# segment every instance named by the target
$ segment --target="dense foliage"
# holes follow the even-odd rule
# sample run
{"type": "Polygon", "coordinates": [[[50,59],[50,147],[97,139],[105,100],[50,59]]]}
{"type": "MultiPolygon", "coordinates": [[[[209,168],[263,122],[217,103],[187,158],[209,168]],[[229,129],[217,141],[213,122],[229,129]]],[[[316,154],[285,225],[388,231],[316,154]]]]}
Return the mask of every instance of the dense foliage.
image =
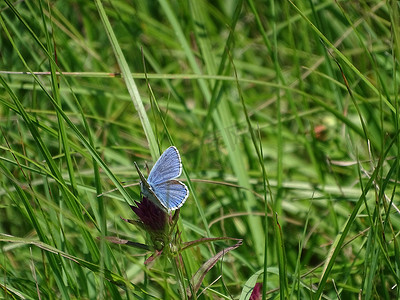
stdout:
{"type": "Polygon", "coordinates": [[[0,4],[0,136],[0,283],[5,299],[128,299],[145,298],[180,299],[184,297],[207,299],[249,298],[256,282],[260,283],[252,297],[282,298],[367,299],[375,298],[392,299],[399,297],[400,265],[397,235],[400,227],[397,181],[399,170],[399,94],[400,22],[398,1],[169,1],[98,0],[14,1],[6,0],[0,4]],[[140,200],[139,185],[126,186],[139,180],[133,161],[143,169],[147,161],[149,168],[170,144],[179,148],[183,165],[182,179],[189,188],[191,194],[173,223],[174,247],[163,253],[165,242],[154,246],[145,226],[133,226],[121,219],[136,219],[129,206],[140,200]]]}

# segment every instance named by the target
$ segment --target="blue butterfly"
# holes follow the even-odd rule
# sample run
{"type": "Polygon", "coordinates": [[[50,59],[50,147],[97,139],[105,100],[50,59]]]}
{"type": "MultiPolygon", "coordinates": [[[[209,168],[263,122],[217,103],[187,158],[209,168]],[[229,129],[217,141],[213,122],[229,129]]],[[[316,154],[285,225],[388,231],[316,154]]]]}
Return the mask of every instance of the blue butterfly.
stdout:
{"type": "Polygon", "coordinates": [[[172,146],[167,149],[164,152],[157,161],[151,170],[147,180],[144,177],[136,163],[134,163],[140,178],[141,194],[150,200],[159,207],[168,213],[181,207],[189,196],[189,192],[187,186],[178,180],[175,179],[180,176],[182,172],[182,165],[179,153],[176,147],[172,146]]]}

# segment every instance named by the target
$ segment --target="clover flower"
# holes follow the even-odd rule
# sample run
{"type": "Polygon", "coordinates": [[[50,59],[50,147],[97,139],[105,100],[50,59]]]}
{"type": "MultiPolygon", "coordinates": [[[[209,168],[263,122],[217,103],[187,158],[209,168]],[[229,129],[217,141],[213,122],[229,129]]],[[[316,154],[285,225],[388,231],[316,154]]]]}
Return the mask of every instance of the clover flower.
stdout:
{"type": "Polygon", "coordinates": [[[136,206],[130,206],[133,211],[139,218],[142,225],[145,230],[150,231],[164,231],[167,224],[167,219],[168,215],[161,209],[147,198],[143,197],[141,202],[135,201],[136,206]]]}
{"type": "Polygon", "coordinates": [[[176,213],[172,219],[169,216],[166,212],[161,209],[146,197],[143,197],[141,202],[135,201],[136,206],[130,206],[133,211],[139,218],[138,220],[132,220],[121,218],[125,221],[135,225],[139,227],[148,233],[154,249],[161,252],[164,248],[165,245],[169,244],[171,238],[169,235],[171,226],[173,226],[176,222],[178,214],[176,213]]]}

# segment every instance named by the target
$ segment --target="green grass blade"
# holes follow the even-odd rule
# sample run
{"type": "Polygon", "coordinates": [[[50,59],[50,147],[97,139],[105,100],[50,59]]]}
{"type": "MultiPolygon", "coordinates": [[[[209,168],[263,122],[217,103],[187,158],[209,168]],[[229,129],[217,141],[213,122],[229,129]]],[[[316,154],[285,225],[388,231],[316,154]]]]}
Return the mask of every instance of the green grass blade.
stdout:
{"type": "Polygon", "coordinates": [[[158,159],[159,153],[158,144],[155,137],[142,101],[138,90],[134,80],[133,80],[131,72],[127,62],[110,23],[107,16],[103,6],[100,0],[95,0],[96,5],[105,30],[108,36],[110,42],[115,54],[118,63],[125,81],[126,85],[132,101],[138,113],[140,119],[149,144],[150,152],[154,160],[158,159]]]}

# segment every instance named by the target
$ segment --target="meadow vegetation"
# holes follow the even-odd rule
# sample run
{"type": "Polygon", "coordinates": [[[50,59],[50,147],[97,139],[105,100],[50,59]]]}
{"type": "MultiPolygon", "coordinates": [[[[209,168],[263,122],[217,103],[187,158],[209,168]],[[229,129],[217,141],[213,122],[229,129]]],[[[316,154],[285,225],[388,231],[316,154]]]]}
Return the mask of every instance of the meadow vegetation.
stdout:
{"type": "Polygon", "coordinates": [[[6,0],[0,3],[0,295],[6,299],[276,299],[399,299],[400,257],[397,235],[400,229],[399,174],[399,97],[400,21],[398,1],[256,1],[170,1],[99,0],[17,1],[6,0]],[[151,167],[163,151],[171,145],[176,146],[182,158],[183,172],[180,178],[189,188],[191,194],[175,217],[168,219],[168,239],[161,240],[142,224],[130,206],[141,200],[135,161],[143,171],[146,163],[151,167]],[[255,285],[259,294],[250,296],[255,285]]]}

